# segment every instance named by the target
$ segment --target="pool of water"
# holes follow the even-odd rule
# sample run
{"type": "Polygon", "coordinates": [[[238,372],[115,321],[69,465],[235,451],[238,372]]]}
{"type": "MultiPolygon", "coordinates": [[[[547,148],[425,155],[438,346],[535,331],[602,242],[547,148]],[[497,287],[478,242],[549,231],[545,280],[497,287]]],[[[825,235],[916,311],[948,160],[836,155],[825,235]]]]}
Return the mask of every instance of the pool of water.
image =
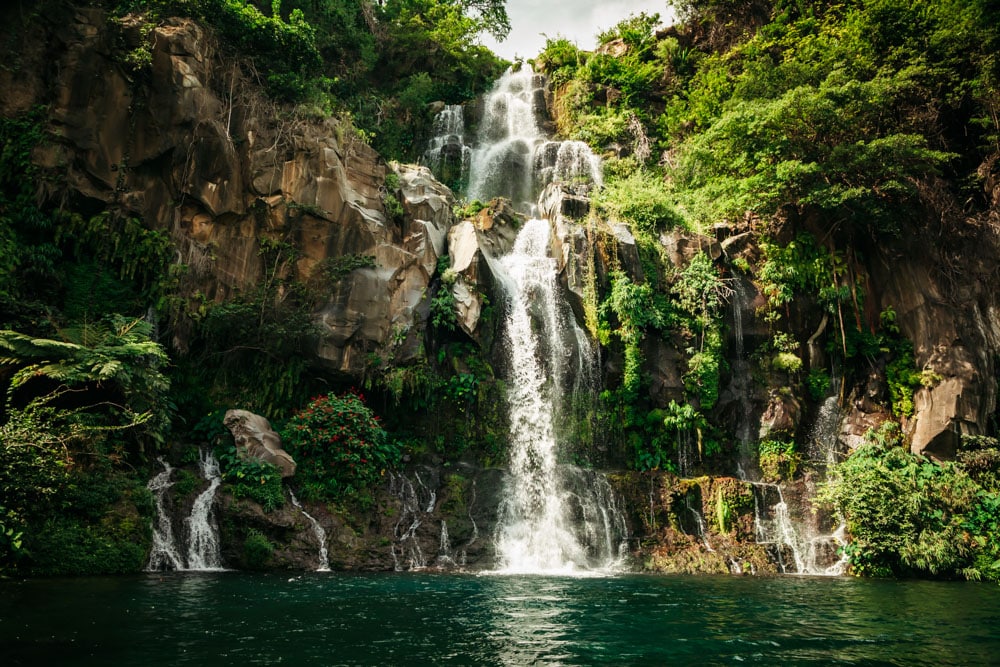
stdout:
{"type": "Polygon", "coordinates": [[[1000,665],[1000,586],[985,584],[779,577],[773,578],[629,576],[602,578],[576,578],[433,574],[358,574],[318,573],[299,576],[222,572],[0,582],[0,665],[114,665],[118,667],[165,665],[513,665],[546,664],[583,665],[754,664],[1000,665]]]}

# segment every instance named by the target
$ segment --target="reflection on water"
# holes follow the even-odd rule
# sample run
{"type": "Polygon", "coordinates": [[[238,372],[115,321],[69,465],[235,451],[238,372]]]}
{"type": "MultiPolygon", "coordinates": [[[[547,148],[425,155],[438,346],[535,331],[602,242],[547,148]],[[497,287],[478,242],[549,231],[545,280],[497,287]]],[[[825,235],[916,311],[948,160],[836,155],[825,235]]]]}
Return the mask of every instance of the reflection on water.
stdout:
{"type": "Polygon", "coordinates": [[[4,665],[114,665],[118,667],[168,665],[315,665],[734,664],[795,665],[799,664],[976,665],[995,664],[1000,647],[1000,590],[984,584],[810,578],[654,577],[579,578],[514,576],[308,574],[299,576],[177,573],[139,577],[0,582],[0,661],[4,665]]]}
{"type": "Polygon", "coordinates": [[[496,660],[501,664],[510,665],[563,663],[572,657],[568,649],[580,633],[572,613],[572,594],[567,589],[567,579],[511,576],[507,577],[490,577],[486,586],[493,591],[483,596],[490,598],[488,618],[490,627],[486,635],[493,647],[496,660]]]}

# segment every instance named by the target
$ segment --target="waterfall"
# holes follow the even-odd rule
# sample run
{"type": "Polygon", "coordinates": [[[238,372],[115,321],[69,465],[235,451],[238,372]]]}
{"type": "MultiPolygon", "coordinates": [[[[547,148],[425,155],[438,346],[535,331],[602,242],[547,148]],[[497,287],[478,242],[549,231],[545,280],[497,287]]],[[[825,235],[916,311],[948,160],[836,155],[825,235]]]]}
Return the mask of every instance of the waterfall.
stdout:
{"type": "Polygon", "coordinates": [[[708,540],[705,523],[701,511],[691,506],[689,497],[685,496],[685,507],[692,515],[695,521],[696,534],[701,541],[703,545],[708,552],[712,552],[716,551],[711,546],[708,540]]]}
{"type": "Polygon", "coordinates": [[[485,201],[497,196],[508,197],[518,209],[530,211],[542,188],[550,182],[587,182],[601,184],[600,161],[585,143],[577,141],[552,141],[541,128],[547,117],[545,98],[546,79],[524,64],[517,72],[509,68],[484,98],[483,116],[478,133],[478,147],[471,151],[468,198],[485,201]]]}
{"type": "Polygon", "coordinates": [[[520,231],[512,252],[500,260],[508,302],[504,336],[510,358],[507,384],[511,447],[510,476],[501,505],[496,540],[500,572],[570,572],[614,565],[618,560],[619,526],[597,532],[585,518],[599,499],[581,496],[579,485],[569,486],[564,467],[558,465],[555,423],[565,392],[565,378],[572,359],[594,355],[588,340],[575,332],[576,323],[559,293],[555,260],[547,256],[551,228],[546,220],[529,220],[520,231]],[[587,349],[573,349],[582,343],[587,349]]]}
{"type": "Polygon", "coordinates": [[[446,105],[435,117],[433,124],[433,136],[427,149],[424,154],[424,162],[443,183],[463,185],[468,175],[472,152],[465,139],[464,111],[462,105],[446,105]]]}
{"type": "Polygon", "coordinates": [[[809,446],[808,453],[810,461],[819,466],[824,467],[836,463],[838,448],[838,437],[841,418],[841,412],[839,399],[840,389],[840,376],[834,372],[830,393],[821,404],[814,423],[809,434],[809,446]]]}
{"type": "Polygon", "coordinates": [[[694,467],[694,462],[697,456],[692,431],[689,429],[682,429],[678,431],[677,443],[678,461],[678,473],[680,477],[689,477],[694,467]]]}
{"type": "Polygon", "coordinates": [[[169,490],[173,485],[171,478],[174,469],[161,458],[157,459],[165,469],[148,482],[147,487],[154,495],[157,516],[153,528],[153,543],[146,571],[176,570],[181,571],[211,571],[222,570],[219,538],[212,514],[212,508],[216,492],[222,481],[218,463],[211,452],[201,452],[199,465],[202,475],[210,484],[194,501],[190,514],[184,521],[188,547],[185,554],[175,539],[172,522],[167,502],[169,490]]]}
{"type": "Polygon", "coordinates": [[[175,540],[170,516],[166,509],[166,493],[173,484],[170,478],[173,471],[172,467],[161,458],[157,458],[159,462],[165,469],[155,476],[148,482],[147,487],[154,495],[156,511],[156,521],[153,526],[153,537],[151,551],[146,571],[174,570],[184,570],[184,562],[175,540]]]}
{"type": "MultiPolygon", "coordinates": [[[[417,531],[422,524],[425,517],[424,507],[433,505],[433,499],[425,504],[421,499],[415,486],[405,475],[390,473],[390,492],[397,496],[401,502],[401,509],[393,530],[393,543],[390,547],[396,571],[424,569],[427,565],[420,542],[417,537],[417,531]]],[[[424,490],[419,474],[415,475],[418,485],[424,490]]]]}
{"type": "Polygon", "coordinates": [[[288,490],[291,502],[310,523],[319,546],[318,557],[319,566],[316,571],[321,572],[329,572],[329,567],[328,550],[326,542],[326,532],[316,519],[304,509],[293,492],[290,487],[288,490]]]}
{"type": "Polygon", "coordinates": [[[750,295],[743,280],[738,277],[733,281],[733,293],[731,301],[733,320],[734,353],[731,365],[732,371],[731,387],[740,405],[740,413],[736,433],[739,455],[737,466],[740,479],[746,480],[757,468],[753,448],[752,404],[751,399],[753,378],[750,369],[750,364],[745,352],[743,316],[750,308],[750,295]]]}
{"type": "Polygon", "coordinates": [[[217,460],[211,452],[201,452],[200,467],[203,477],[209,481],[209,486],[195,500],[190,515],[185,521],[189,538],[187,560],[189,570],[222,570],[218,533],[212,512],[213,504],[216,492],[221,483],[221,477],[217,460]]]}
{"type": "Polygon", "coordinates": [[[753,484],[755,508],[755,530],[757,543],[767,546],[782,573],[828,576],[838,576],[846,571],[847,555],[837,553],[838,548],[846,544],[845,533],[846,527],[841,525],[832,534],[803,537],[790,516],[787,502],[779,485],[757,482],[753,484]]]}

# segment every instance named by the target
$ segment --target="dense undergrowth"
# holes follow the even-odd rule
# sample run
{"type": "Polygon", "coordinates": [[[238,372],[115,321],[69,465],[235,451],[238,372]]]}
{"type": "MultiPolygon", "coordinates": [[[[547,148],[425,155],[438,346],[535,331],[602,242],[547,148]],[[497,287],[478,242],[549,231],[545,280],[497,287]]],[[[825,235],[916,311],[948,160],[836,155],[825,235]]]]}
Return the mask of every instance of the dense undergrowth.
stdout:
{"type": "MultiPolygon", "coordinates": [[[[998,24],[997,8],[986,2],[905,2],[877,0],[837,3],[792,1],[733,3],[694,0],[672,3],[683,21],[665,29],[655,15],[637,14],[601,34],[597,53],[582,52],[565,38],[550,39],[534,64],[552,81],[557,126],[565,137],[585,141],[605,157],[605,188],[595,196],[602,218],[628,223],[637,240],[642,278],[614,272],[602,308],[603,342],[623,357],[621,383],[605,392],[627,459],[634,468],[674,468],[682,442],[696,440],[703,470],[723,469],[740,448],[731,417],[714,410],[721,379],[732,378],[722,341],[722,309],[739,281],[752,281],[767,301],[756,312],[770,339],[757,343],[749,358],[753,385],[771,387],[771,406],[818,404],[832,391],[831,365],[849,388],[875,369],[886,381],[885,413],[904,422],[914,415],[914,392],[941,379],[916,365],[913,346],[902,334],[894,311],[870,306],[866,258],[931,224],[938,233],[962,236],[964,221],[989,214],[980,169],[1000,150],[998,24]],[[717,223],[751,234],[756,251],[714,264],[699,255],[681,272],[664,259],[661,238],[675,230],[711,235],[717,223]],[[658,409],[649,401],[642,352],[655,339],[683,352],[687,368],[683,400],[658,409]],[[806,337],[830,361],[819,366],[805,349],[806,337]]],[[[939,464],[906,454],[907,441],[898,438],[880,448],[868,444],[837,468],[836,504],[852,527],[851,561],[856,573],[996,577],[995,487],[972,480],[961,463],[939,464]],[[893,515],[892,502],[910,508],[893,515]]],[[[757,460],[763,479],[784,480],[813,465],[803,448],[805,435],[780,424],[758,437],[757,460]]],[[[989,468],[992,449],[965,443],[958,454],[989,468]]]]}

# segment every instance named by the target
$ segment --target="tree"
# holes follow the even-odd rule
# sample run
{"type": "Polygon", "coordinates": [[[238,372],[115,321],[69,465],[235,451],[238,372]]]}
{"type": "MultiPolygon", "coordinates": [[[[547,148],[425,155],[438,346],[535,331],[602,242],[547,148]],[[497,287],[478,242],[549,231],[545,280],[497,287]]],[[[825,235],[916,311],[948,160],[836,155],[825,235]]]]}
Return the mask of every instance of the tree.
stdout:
{"type": "Polygon", "coordinates": [[[152,326],[143,319],[131,319],[118,315],[112,315],[95,324],[86,323],[62,329],[62,340],[35,337],[10,330],[0,330],[0,349],[7,352],[0,359],[0,365],[15,369],[8,384],[6,407],[9,419],[35,419],[41,416],[65,429],[66,435],[60,439],[67,450],[66,441],[87,444],[88,432],[96,440],[101,433],[135,428],[138,445],[162,443],[169,426],[170,412],[165,397],[169,384],[162,371],[167,362],[166,353],[160,345],[150,339],[152,326]]]}

